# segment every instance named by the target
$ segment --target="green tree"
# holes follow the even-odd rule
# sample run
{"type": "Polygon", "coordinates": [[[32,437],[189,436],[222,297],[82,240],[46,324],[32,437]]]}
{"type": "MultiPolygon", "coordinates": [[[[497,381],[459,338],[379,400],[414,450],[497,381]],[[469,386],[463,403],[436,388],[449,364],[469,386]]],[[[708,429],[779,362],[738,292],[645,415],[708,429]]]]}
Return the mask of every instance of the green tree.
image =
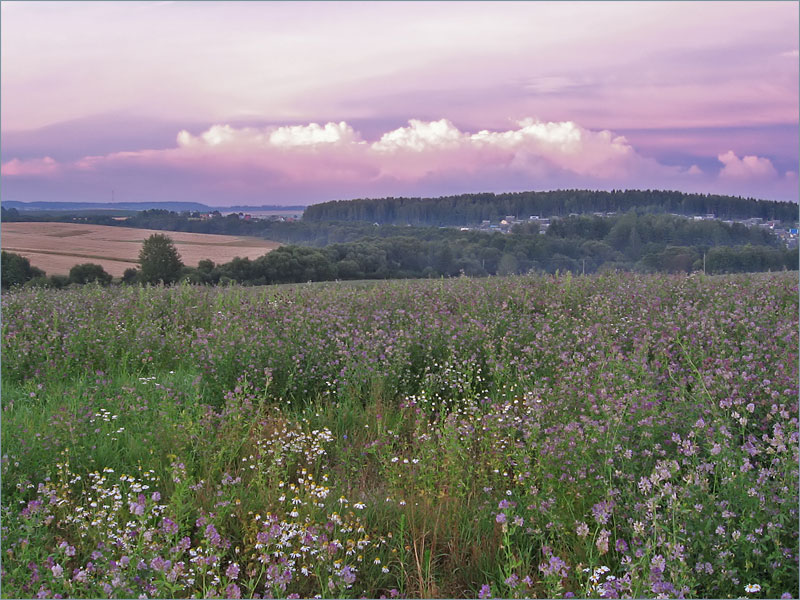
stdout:
{"type": "Polygon", "coordinates": [[[112,276],[105,271],[101,265],[93,263],[85,263],[73,266],[70,270],[69,275],[70,282],[80,284],[84,284],[92,282],[97,282],[103,285],[107,285],[112,281],[112,276]]]}
{"type": "Polygon", "coordinates": [[[171,284],[179,279],[183,265],[179,254],[171,238],[163,234],[153,234],[143,242],[142,248],[139,254],[140,270],[140,282],[154,284],[158,283],[171,284]]]}
{"type": "Polygon", "coordinates": [[[3,289],[7,289],[13,286],[19,286],[36,277],[42,277],[46,274],[41,269],[31,266],[29,259],[20,255],[2,250],[0,262],[0,270],[1,284],[3,289]]]}
{"type": "Polygon", "coordinates": [[[499,262],[497,272],[500,275],[511,275],[516,274],[518,267],[518,262],[514,255],[509,253],[504,253],[499,262]]]}
{"type": "Polygon", "coordinates": [[[135,268],[129,268],[124,271],[122,278],[122,282],[126,284],[132,284],[138,282],[139,271],[135,268]]]}

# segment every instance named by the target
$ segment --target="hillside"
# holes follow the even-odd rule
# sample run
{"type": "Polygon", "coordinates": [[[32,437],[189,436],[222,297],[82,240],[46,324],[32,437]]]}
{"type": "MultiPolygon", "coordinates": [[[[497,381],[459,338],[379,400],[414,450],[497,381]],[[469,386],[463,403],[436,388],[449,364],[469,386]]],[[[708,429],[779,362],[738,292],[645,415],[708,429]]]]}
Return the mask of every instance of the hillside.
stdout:
{"type": "Polygon", "coordinates": [[[384,224],[442,226],[464,226],[477,224],[484,220],[497,221],[511,215],[517,218],[563,216],[571,214],[626,212],[633,210],[656,213],[673,213],[688,216],[712,214],[721,219],[740,219],[757,218],[795,223],[799,217],[797,203],[762,200],[729,196],[690,194],[674,191],[650,190],[615,190],[610,192],[593,190],[558,190],[545,192],[493,193],[477,193],[435,198],[391,198],[345,200],[320,203],[308,207],[303,216],[303,221],[364,221],[384,224]]]}
{"type": "MultiPolygon", "coordinates": [[[[89,262],[99,264],[112,276],[121,276],[126,268],[137,267],[137,260],[142,241],[157,231],[153,230],[65,223],[2,223],[2,249],[28,258],[33,266],[43,269],[48,275],[67,274],[74,265],[89,262]]],[[[185,264],[191,266],[196,266],[200,260],[209,259],[219,262],[227,262],[238,256],[256,258],[277,247],[278,243],[256,238],[186,233],[170,233],[185,264]]]]}

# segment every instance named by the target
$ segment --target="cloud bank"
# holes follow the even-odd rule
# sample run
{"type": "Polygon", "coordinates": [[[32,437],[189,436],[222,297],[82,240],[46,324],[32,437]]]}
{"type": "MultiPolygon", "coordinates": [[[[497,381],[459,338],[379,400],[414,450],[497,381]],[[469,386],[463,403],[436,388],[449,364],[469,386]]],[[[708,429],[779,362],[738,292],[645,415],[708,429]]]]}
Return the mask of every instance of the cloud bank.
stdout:
{"type": "Polygon", "coordinates": [[[710,191],[742,186],[742,193],[750,193],[756,183],[766,192],[776,185],[792,186],[793,178],[781,177],[769,158],[750,155],[739,157],[731,150],[716,156],[723,167],[716,173],[709,173],[692,164],[689,168],[666,165],[639,153],[624,137],[607,130],[590,130],[573,121],[546,122],[527,117],[505,130],[462,131],[447,119],[428,121],[412,119],[405,126],[386,131],[370,142],[345,121],[255,128],[216,124],[197,134],[184,130],[178,132],[174,148],[146,149],[83,157],[77,161],[60,163],[48,157],[28,160],[13,159],[2,164],[2,175],[10,181],[62,177],[72,182],[122,177],[127,181],[154,179],[173,191],[182,189],[186,198],[205,186],[207,192],[249,197],[279,193],[289,201],[311,201],[359,195],[435,194],[482,190],[551,189],[559,187],[630,188],[637,187],[682,189],[699,192],[704,184],[710,191]]]}
{"type": "Polygon", "coordinates": [[[770,159],[751,155],[745,156],[740,159],[733,151],[729,151],[718,156],[719,160],[724,166],[720,173],[720,177],[724,178],[750,180],[769,180],[773,179],[777,176],[777,172],[770,159]]]}

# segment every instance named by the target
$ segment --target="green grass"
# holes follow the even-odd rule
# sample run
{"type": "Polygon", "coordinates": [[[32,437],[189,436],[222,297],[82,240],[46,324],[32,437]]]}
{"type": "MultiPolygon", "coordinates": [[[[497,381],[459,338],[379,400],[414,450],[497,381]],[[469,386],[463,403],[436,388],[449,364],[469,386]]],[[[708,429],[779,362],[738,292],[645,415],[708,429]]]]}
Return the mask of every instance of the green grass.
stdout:
{"type": "Polygon", "coordinates": [[[162,288],[20,292],[3,297],[2,434],[3,598],[63,595],[76,597],[315,595],[326,597],[475,597],[484,590],[503,597],[621,594],[704,597],[777,596],[797,590],[797,289],[791,277],[775,274],[753,277],[693,278],[671,277],[512,278],[249,289],[162,288]]]}

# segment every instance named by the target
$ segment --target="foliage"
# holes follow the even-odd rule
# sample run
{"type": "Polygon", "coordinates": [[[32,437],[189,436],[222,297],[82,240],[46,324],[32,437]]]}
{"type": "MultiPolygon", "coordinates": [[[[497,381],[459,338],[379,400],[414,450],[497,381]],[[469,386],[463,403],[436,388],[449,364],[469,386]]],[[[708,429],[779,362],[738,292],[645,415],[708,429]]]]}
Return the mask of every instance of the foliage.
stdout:
{"type": "Polygon", "coordinates": [[[112,276],[105,271],[101,265],[90,263],[86,263],[73,266],[70,270],[69,277],[70,282],[78,284],[84,284],[94,282],[104,285],[108,285],[112,281],[112,276]]]}
{"type": "Polygon", "coordinates": [[[688,194],[675,191],[647,190],[613,190],[609,192],[593,190],[559,190],[546,192],[492,193],[468,194],[436,198],[393,198],[348,200],[319,203],[308,207],[303,216],[303,221],[360,221],[384,224],[443,226],[474,225],[484,220],[498,221],[509,214],[525,220],[532,215],[544,217],[601,212],[627,212],[631,210],[655,213],[675,213],[687,216],[713,214],[722,219],[745,219],[754,217],[792,222],[797,222],[797,205],[792,202],[779,202],[718,195],[688,194]]]}
{"type": "Polygon", "coordinates": [[[163,234],[153,234],[143,242],[142,248],[139,254],[140,271],[138,278],[139,282],[155,284],[159,283],[170,284],[175,282],[179,279],[183,265],[178,252],[170,237],[163,234]]]}
{"type": "Polygon", "coordinates": [[[121,280],[123,284],[131,284],[136,283],[139,279],[139,270],[135,268],[127,268],[123,273],[121,280]]]}
{"type": "Polygon", "coordinates": [[[543,236],[526,227],[517,227],[508,235],[467,231],[437,230],[423,239],[412,236],[371,237],[343,244],[332,244],[320,250],[295,246],[284,246],[256,260],[238,258],[226,264],[216,265],[205,263],[201,272],[190,280],[196,283],[216,283],[222,280],[254,285],[311,281],[454,276],[461,273],[474,276],[519,274],[529,272],[554,272],[594,273],[609,267],[617,269],[687,273],[703,269],[702,256],[712,248],[707,273],[797,269],[797,251],[779,247],[781,242],[767,230],[713,221],[696,221],[674,216],[627,213],[613,218],[579,216],[556,220],[543,236]]]}
{"type": "Polygon", "coordinates": [[[2,289],[8,289],[14,286],[19,286],[34,278],[44,277],[45,273],[40,269],[31,266],[29,259],[15,253],[2,251],[2,257],[0,267],[0,276],[2,279],[2,289]]]}
{"type": "MultiPolygon", "coordinates": [[[[365,597],[792,597],[798,590],[798,294],[796,274],[692,276],[611,273],[592,277],[550,276],[246,288],[94,286],[66,290],[18,289],[4,294],[2,306],[2,572],[4,597],[365,597]]],[[[280,260],[312,260],[314,256],[289,253],[280,260]]]]}

